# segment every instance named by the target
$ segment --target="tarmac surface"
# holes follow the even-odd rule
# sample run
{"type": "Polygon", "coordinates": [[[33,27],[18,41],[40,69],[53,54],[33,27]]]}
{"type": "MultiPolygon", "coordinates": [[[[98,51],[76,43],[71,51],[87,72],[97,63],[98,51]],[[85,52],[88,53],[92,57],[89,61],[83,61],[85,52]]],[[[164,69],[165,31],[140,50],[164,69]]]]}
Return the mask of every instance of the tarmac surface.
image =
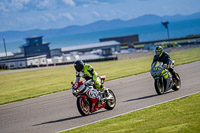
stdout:
{"type": "Polygon", "coordinates": [[[102,109],[97,112],[83,118],[79,113],[76,106],[76,98],[71,94],[71,90],[56,93],[22,101],[3,105],[0,105],[0,133],[52,133],[57,132],[91,123],[129,112],[137,110],[161,103],[165,102],[188,95],[200,92],[200,61],[192,63],[183,65],[181,65],[174,68],[179,74],[181,78],[182,82],[182,88],[178,91],[170,91],[163,95],[157,95],[154,86],[154,82],[149,72],[138,75],[128,77],[114,80],[106,82],[106,86],[113,90],[115,94],[117,101],[117,105],[113,110],[109,111],[102,109]]]}

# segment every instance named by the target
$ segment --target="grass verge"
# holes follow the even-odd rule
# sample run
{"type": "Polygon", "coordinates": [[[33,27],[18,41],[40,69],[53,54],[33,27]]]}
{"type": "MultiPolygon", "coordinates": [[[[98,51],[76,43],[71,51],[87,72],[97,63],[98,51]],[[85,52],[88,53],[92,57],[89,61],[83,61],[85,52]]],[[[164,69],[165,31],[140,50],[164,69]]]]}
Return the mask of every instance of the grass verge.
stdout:
{"type": "Polygon", "coordinates": [[[95,133],[93,132],[100,133],[199,133],[200,129],[200,93],[196,94],[188,97],[179,99],[159,105],[155,106],[142,110],[134,112],[121,116],[93,124],[86,126],[63,132],[61,133],[79,133],[77,132],[86,133],[95,133]]]}
{"type": "MultiPolygon", "coordinates": [[[[63,67],[49,69],[45,69],[41,70],[25,72],[9,74],[5,75],[0,75],[0,104],[3,104],[12,102],[26,99],[36,97],[43,95],[52,93],[65,90],[70,89],[71,85],[70,82],[74,80],[75,76],[75,71],[72,65],[67,66],[63,67]]],[[[153,56],[144,57],[122,60],[110,61],[106,62],[92,63],[91,64],[98,73],[100,75],[107,75],[107,80],[111,80],[147,72],[150,70],[150,64],[151,66],[153,56]]],[[[181,51],[175,52],[170,53],[171,58],[176,61],[175,64],[178,65],[194,62],[200,60],[200,47],[194,48],[181,51]]]]}

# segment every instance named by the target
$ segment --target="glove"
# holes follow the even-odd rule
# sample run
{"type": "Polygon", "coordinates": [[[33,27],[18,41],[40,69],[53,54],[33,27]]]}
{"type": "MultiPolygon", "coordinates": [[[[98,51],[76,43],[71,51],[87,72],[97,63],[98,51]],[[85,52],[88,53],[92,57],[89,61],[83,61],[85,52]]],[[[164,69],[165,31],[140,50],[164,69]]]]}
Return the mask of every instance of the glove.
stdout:
{"type": "Polygon", "coordinates": [[[167,64],[163,64],[163,66],[166,70],[168,67],[168,65],[167,64]]]}
{"type": "Polygon", "coordinates": [[[153,71],[156,71],[158,69],[155,67],[153,67],[153,71]]]}
{"type": "Polygon", "coordinates": [[[94,81],[92,80],[88,80],[86,83],[87,86],[92,86],[94,83],[94,81]]]}

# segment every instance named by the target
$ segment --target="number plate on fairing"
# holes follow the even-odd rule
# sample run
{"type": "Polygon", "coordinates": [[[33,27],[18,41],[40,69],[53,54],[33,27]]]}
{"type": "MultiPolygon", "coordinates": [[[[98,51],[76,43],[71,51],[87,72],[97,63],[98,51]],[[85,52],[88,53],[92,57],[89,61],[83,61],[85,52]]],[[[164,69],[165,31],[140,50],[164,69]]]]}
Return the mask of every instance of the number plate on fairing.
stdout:
{"type": "Polygon", "coordinates": [[[98,91],[97,90],[92,88],[92,89],[89,90],[89,97],[94,99],[97,98],[98,98],[99,94],[98,96],[98,91]]]}

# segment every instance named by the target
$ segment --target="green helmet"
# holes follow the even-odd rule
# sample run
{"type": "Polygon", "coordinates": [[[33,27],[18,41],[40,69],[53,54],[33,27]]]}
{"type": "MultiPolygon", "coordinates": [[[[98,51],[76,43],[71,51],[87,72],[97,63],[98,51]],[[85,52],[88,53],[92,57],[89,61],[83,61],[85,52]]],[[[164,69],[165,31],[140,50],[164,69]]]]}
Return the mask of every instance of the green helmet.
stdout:
{"type": "Polygon", "coordinates": [[[163,53],[163,49],[162,46],[157,46],[155,49],[155,54],[159,57],[161,57],[163,53]]]}

